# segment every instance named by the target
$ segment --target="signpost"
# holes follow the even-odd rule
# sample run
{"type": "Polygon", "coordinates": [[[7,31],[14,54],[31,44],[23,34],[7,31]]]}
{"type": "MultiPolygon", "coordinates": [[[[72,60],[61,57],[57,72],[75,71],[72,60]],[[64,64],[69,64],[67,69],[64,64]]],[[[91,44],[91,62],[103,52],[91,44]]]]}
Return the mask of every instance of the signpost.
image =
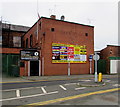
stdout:
{"type": "Polygon", "coordinates": [[[69,60],[68,63],[68,76],[70,76],[70,59],[67,60],[69,60]]]}
{"type": "Polygon", "coordinates": [[[74,48],[73,47],[69,47],[67,51],[68,51],[67,56],[68,54],[68,76],[70,76],[70,61],[75,60],[73,59],[74,57],[74,48]]]}
{"type": "Polygon", "coordinates": [[[92,63],[93,55],[91,55],[89,56],[90,66],[90,74],[92,74],[92,63]]]}
{"type": "Polygon", "coordinates": [[[97,53],[96,51],[95,54],[93,57],[93,58],[95,61],[95,82],[98,82],[97,73],[97,61],[98,61],[100,57],[97,53]]]}

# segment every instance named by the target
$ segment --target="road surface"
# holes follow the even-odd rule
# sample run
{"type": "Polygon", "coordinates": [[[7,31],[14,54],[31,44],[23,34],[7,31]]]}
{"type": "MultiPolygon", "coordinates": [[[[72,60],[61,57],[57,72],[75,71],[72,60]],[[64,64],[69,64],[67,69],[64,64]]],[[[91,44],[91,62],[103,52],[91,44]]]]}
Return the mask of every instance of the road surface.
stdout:
{"type": "Polygon", "coordinates": [[[94,78],[89,78],[91,79],[85,79],[79,80],[81,79],[71,80],[66,80],[48,81],[25,82],[13,83],[3,83],[2,86],[3,86],[2,90],[0,90],[2,93],[2,98],[0,101],[4,105],[13,105],[17,106],[26,105],[118,105],[118,90],[120,90],[117,78],[106,78],[102,81],[105,81],[99,85],[97,83],[93,85],[90,84],[93,83],[94,83],[94,78]]]}

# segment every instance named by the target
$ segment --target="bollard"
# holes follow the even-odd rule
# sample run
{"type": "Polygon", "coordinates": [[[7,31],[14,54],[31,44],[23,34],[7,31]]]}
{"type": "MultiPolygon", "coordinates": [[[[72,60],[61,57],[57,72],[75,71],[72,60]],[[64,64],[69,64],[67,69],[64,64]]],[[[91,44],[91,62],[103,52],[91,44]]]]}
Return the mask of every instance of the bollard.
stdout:
{"type": "Polygon", "coordinates": [[[98,82],[102,82],[102,73],[99,73],[98,80],[98,82]]]}

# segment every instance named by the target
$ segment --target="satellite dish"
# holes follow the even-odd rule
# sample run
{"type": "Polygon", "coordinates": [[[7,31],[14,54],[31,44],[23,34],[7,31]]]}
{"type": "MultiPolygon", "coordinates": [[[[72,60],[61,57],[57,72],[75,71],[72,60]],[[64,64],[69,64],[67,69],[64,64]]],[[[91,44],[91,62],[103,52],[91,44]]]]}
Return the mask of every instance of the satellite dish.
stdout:
{"type": "Polygon", "coordinates": [[[61,17],[61,21],[62,19],[64,22],[65,16],[63,14],[61,17]]]}

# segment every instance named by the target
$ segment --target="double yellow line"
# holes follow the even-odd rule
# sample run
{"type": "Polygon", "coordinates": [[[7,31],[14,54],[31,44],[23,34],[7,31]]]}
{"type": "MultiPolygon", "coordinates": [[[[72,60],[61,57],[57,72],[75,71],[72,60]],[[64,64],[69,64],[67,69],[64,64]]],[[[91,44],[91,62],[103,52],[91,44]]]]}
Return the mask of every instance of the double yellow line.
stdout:
{"type": "Polygon", "coordinates": [[[22,106],[20,106],[18,107],[30,106],[28,107],[32,106],[30,107],[41,105],[46,105],[59,102],[63,101],[70,100],[74,99],[88,96],[93,95],[105,93],[116,91],[120,90],[120,88],[115,88],[113,89],[105,90],[93,92],[82,94],[77,95],[73,96],[66,97],[62,98],[55,99],[47,101],[39,102],[26,105],[22,106]]]}
{"type": "Polygon", "coordinates": [[[38,82],[42,81],[40,82],[45,81],[53,81],[66,80],[72,80],[85,79],[91,79],[89,78],[85,77],[87,78],[72,78],[74,79],[68,78],[60,79],[56,79],[44,80],[34,80],[30,79],[25,81],[13,81],[1,82],[0,83],[19,83],[22,82],[20,83],[24,82],[28,82],[26,83],[31,82],[38,82]]]}

